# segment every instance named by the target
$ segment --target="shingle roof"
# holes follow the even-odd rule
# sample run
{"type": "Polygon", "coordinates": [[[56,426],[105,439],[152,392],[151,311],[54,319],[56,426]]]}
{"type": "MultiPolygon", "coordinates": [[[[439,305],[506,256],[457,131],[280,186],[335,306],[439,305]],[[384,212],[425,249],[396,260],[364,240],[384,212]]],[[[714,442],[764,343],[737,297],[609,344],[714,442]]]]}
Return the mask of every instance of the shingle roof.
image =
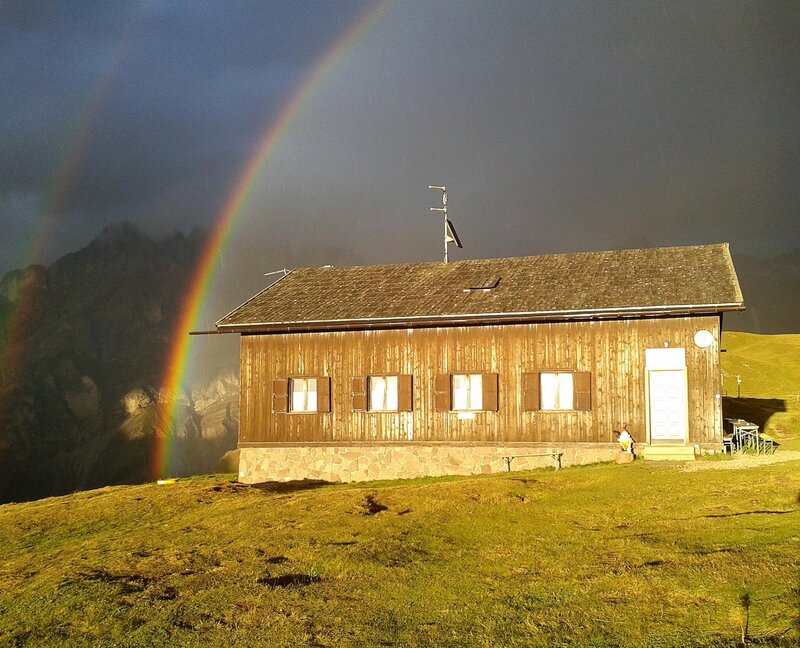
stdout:
{"type": "Polygon", "coordinates": [[[219,331],[268,332],[430,325],[490,321],[525,321],[683,313],[717,312],[743,309],[742,296],[727,243],[682,247],[660,248],[444,262],[343,267],[299,268],[288,274],[215,323],[219,331]]]}

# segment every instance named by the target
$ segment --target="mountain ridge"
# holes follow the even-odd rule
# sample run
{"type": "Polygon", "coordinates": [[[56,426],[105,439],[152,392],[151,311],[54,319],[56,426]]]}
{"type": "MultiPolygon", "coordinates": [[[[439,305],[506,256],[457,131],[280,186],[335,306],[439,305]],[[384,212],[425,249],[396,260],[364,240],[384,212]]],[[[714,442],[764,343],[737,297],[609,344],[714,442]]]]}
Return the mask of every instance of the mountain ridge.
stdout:
{"type": "Polygon", "coordinates": [[[207,395],[199,408],[196,394],[209,391],[208,385],[191,385],[179,394],[178,420],[174,430],[158,411],[164,365],[183,298],[207,238],[199,229],[187,235],[179,233],[157,240],[143,234],[129,222],[108,227],[84,248],[61,257],[48,267],[34,266],[8,273],[0,281],[1,357],[0,394],[0,501],[28,499],[110,484],[143,482],[151,479],[150,464],[155,445],[168,435],[177,453],[173,470],[182,475],[210,470],[223,453],[235,446],[238,429],[238,381],[233,373],[222,371],[213,400],[223,408],[214,410],[207,395]],[[139,406],[130,410],[132,393],[139,406]]]}

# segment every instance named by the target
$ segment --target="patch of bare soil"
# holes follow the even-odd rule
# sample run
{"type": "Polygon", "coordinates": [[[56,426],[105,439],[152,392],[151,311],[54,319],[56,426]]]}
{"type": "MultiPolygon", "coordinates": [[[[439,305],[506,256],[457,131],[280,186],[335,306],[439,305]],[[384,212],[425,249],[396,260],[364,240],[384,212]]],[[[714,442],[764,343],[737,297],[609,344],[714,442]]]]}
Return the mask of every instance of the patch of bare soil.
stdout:
{"type": "Polygon", "coordinates": [[[688,472],[707,470],[731,470],[744,469],[784,462],[800,460],[800,451],[783,451],[779,450],[773,454],[766,455],[736,454],[732,460],[708,461],[694,461],[686,462],[683,469],[688,472]]]}

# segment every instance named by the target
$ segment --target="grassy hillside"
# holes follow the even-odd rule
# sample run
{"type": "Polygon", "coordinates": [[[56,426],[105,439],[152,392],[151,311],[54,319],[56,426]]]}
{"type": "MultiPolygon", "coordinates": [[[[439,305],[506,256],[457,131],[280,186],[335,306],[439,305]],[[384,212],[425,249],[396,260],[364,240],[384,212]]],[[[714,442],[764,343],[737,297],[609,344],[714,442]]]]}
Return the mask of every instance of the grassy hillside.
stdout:
{"type": "Polygon", "coordinates": [[[789,442],[790,446],[800,448],[800,340],[800,334],[784,335],[760,335],[736,332],[724,332],[721,346],[727,351],[721,355],[723,378],[723,388],[727,395],[724,404],[725,415],[745,418],[761,425],[769,433],[789,442]],[[737,374],[741,376],[741,398],[737,399],[737,374]]]}
{"type": "MultiPolygon", "coordinates": [[[[800,646],[800,460],[729,471],[731,462],[710,459],[689,472],[677,466],[642,463],[473,477],[267,490],[237,485],[224,476],[196,478],[165,486],[116,487],[28,503],[0,506],[0,645],[215,646],[734,646],[745,631],[751,644],[800,646]]],[[[723,367],[729,396],[738,372],[743,378],[741,399],[725,399],[726,413],[758,420],[784,441],[781,453],[799,443],[800,407],[792,399],[800,381],[800,336],[759,336],[725,333],[723,367]]]]}
{"type": "Polygon", "coordinates": [[[167,486],[116,487],[30,503],[0,506],[0,645],[439,646],[733,646],[740,637],[749,606],[748,637],[769,645],[796,645],[800,640],[799,461],[743,470],[704,470],[693,472],[657,464],[613,465],[479,477],[333,486],[274,492],[234,484],[224,477],[195,478],[167,486]]]}

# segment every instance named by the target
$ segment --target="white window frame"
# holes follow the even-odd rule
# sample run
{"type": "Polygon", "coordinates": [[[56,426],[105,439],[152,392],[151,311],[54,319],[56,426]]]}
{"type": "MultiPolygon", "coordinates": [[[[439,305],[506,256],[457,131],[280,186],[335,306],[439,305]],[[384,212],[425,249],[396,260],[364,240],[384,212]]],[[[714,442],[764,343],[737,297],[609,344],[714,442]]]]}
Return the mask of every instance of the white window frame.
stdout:
{"type": "Polygon", "coordinates": [[[539,373],[540,411],[575,411],[575,391],[574,372],[568,371],[548,371],[539,373]]]}
{"type": "Polygon", "coordinates": [[[289,385],[289,412],[296,413],[313,413],[318,412],[318,381],[316,377],[303,378],[302,376],[295,378],[290,378],[289,385]],[[301,386],[301,390],[296,388],[301,386]]]}
{"type": "Polygon", "coordinates": [[[367,376],[367,391],[368,411],[385,412],[394,412],[398,411],[399,405],[399,384],[398,375],[388,374],[390,375],[371,375],[367,376]]]}
{"type": "Polygon", "coordinates": [[[451,377],[451,395],[452,411],[481,411],[483,408],[483,387],[482,382],[483,374],[454,373],[451,377]]]}

